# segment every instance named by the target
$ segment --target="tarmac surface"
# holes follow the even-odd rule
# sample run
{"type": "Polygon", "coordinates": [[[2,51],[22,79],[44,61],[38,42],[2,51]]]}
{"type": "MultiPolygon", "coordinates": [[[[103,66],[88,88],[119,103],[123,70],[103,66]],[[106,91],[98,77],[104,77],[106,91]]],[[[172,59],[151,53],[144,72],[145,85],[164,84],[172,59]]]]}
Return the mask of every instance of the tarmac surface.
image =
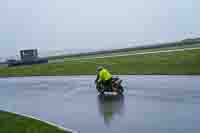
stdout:
{"type": "Polygon", "coordinates": [[[199,122],[200,124],[200,76],[144,76],[120,76],[120,78],[124,80],[123,85],[125,89],[125,92],[123,96],[99,96],[95,88],[94,82],[95,76],[81,76],[35,77],[7,78],[0,78],[0,110],[4,110],[33,116],[46,121],[52,122],[64,127],[72,129],[81,133],[133,133],[170,133],[199,133],[200,129],[199,122]]]}

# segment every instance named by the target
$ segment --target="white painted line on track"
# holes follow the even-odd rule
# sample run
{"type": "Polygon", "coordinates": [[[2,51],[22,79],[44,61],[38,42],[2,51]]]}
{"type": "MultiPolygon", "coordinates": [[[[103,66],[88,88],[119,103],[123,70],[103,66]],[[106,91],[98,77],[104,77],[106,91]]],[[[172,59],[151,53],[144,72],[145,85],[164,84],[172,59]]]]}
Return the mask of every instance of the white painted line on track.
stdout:
{"type": "Polygon", "coordinates": [[[76,61],[81,60],[96,59],[111,58],[118,57],[122,57],[136,55],[141,55],[152,54],[161,53],[176,52],[187,51],[191,50],[200,49],[200,47],[196,47],[198,48],[187,48],[179,49],[167,50],[153,51],[149,52],[145,52],[139,53],[141,52],[137,53],[127,54],[113,55],[104,56],[94,57],[86,58],[72,59],[68,60],[68,59],[64,61],[74,61],[72,60],[76,61]]]}
{"type": "Polygon", "coordinates": [[[29,115],[21,113],[8,111],[9,110],[1,110],[12,114],[20,115],[18,116],[23,116],[29,118],[43,122],[50,125],[58,128],[59,129],[63,130],[67,132],[78,133],[78,132],[68,128],[66,128],[52,122],[46,121],[47,120],[42,120],[36,117],[29,115]]]}

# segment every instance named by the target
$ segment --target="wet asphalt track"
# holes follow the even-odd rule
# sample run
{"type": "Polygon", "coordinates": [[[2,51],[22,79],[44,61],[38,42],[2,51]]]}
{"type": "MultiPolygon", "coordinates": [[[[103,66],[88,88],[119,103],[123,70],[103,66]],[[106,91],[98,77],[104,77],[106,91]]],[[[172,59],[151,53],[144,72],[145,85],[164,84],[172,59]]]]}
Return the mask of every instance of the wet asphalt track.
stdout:
{"type": "Polygon", "coordinates": [[[56,123],[67,128],[70,128],[82,133],[144,133],[200,133],[200,76],[119,76],[124,80],[125,92],[124,96],[106,97],[98,96],[93,83],[94,76],[82,76],[80,77],[34,77],[12,78],[5,78],[0,79],[0,110],[12,111],[34,116],[44,120],[56,123]]]}

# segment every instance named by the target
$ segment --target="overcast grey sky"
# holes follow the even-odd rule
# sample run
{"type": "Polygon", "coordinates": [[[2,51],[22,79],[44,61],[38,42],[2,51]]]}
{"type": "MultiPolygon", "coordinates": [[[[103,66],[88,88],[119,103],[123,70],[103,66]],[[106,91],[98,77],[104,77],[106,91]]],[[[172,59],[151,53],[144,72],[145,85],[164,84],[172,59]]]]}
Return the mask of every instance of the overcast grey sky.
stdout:
{"type": "Polygon", "coordinates": [[[171,41],[186,38],[184,37],[198,36],[200,32],[200,1],[196,0],[118,0],[43,0],[0,0],[0,56],[7,56],[17,52],[19,49],[34,48],[39,48],[40,51],[48,51],[64,49],[74,50],[85,49],[103,49],[115,47],[117,48],[121,47],[134,46],[136,42],[143,44],[144,43],[171,41]]]}

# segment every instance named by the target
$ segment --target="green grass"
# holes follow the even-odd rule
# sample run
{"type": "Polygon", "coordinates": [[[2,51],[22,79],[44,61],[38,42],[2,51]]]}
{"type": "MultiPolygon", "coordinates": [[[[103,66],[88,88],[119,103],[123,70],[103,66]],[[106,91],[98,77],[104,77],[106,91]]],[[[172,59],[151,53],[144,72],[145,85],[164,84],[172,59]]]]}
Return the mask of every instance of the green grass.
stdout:
{"type": "Polygon", "coordinates": [[[59,129],[58,128],[47,124],[43,122],[21,116],[6,112],[0,111],[0,133],[70,133],[63,130],[59,129]]]}
{"type": "Polygon", "coordinates": [[[9,68],[5,67],[0,69],[0,76],[32,76],[47,75],[45,76],[52,75],[92,75],[96,73],[96,66],[102,65],[106,67],[114,74],[121,74],[125,75],[138,74],[155,74],[178,75],[200,75],[200,49],[191,50],[178,52],[161,53],[141,55],[136,55],[121,57],[108,58],[100,59],[76,60],[66,60],[65,62],[48,64],[44,64],[28,66],[12,67],[9,68]]]}
{"type": "Polygon", "coordinates": [[[139,49],[133,50],[131,49],[125,52],[126,51],[117,52],[109,53],[95,54],[91,55],[87,55],[75,56],[77,55],[71,56],[66,56],[68,55],[64,56],[66,55],[56,56],[48,59],[51,60],[56,60],[63,59],[68,60],[75,59],[96,57],[105,56],[110,56],[122,54],[132,54],[140,52],[150,52],[162,50],[172,50],[176,49],[191,48],[200,47],[200,45],[198,42],[197,44],[183,45],[179,46],[175,46],[161,47],[155,48],[139,49]]]}

